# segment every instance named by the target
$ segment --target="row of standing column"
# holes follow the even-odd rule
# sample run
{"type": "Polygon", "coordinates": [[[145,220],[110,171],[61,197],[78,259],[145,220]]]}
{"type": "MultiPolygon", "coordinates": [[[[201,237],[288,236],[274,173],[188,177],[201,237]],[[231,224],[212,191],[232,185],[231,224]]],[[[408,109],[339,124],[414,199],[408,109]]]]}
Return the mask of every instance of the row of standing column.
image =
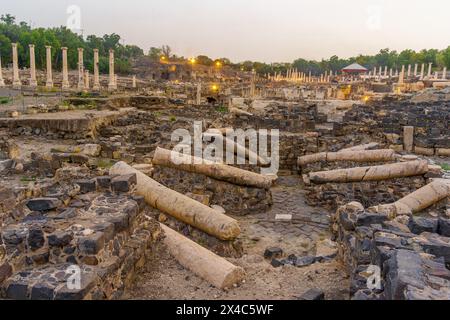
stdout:
{"type": "MultiPolygon", "coordinates": [[[[414,77],[419,76],[421,80],[425,79],[425,73],[426,65],[422,63],[421,69],[419,75],[419,65],[415,64],[413,72],[412,65],[408,65],[407,71],[405,70],[405,66],[402,66],[402,69],[400,73],[397,71],[395,72],[395,76],[399,76],[404,78],[405,76],[409,78],[413,75],[414,77]]],[[[383,77],[381,76],[388,77],[393,77],[394,75],[393,69],[391,68],[388,74],[388,69],[386,66],[384,69],[384,76],[382,67],[379,68],[378,76],[383,77]]],[[[432,79],[432,68],[433,64],[429,62],[427,75],[427,79],[432,79]]],[[[442,73],[442,80],[447,80],[447,69],[448,68],[444,67],[442,73]]],[[[374,68],[373,72],[369,72],[369,76],[377,76],[377,68],[374,68]]],[[[434,78],[436,80],[438,80],[438,74],[436,71],[434,78]]]]}
{"type": "MultiPolygon", "coordinates": [[[[84,69],[84,61],[83,57],[84,49],[80,48],[78,50],[78,81],[77,88],[81,90],[89,89],[89,71],[84,69]]],[[[20,88],[22,85],[19,74],[17,43],[12,43],[13,81],[13,88],[20,88]]],[[[68,69],[67,48],[62,46],[62,89],[66,90],[70,88],[68,69]]],[[[50,88],[54,87],[52,68],[51,46],[46,46],[46,87],[50,88]]],[[[31,44],[29,46],[30,58],[30,75],[29,84],[32,88],[37,86],[35,55],[35,45],[31,44]]],[[[117,89],[117,78],[114,71],[114,50],[110,49],[109,52],[109,80],[108,89],[112,91],[117,89]]],[[[93,90],[100,90],[99,65],[99,50],[94,48],[94,71],[93,90]]],[[[5,85],[2,72],[1,57],[0,60],[0,87],[6,86],[5,85]]]]}

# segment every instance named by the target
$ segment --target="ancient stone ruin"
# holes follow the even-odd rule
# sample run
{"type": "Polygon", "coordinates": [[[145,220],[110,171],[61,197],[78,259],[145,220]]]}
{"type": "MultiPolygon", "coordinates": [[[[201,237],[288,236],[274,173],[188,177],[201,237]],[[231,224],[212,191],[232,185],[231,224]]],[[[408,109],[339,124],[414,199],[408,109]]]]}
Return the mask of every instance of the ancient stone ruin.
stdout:
{"type": "MultiPolygon", "coordinates": [[[[260,76],[253,72],[226,72],[219,75],[199,67],[196,73],[185,72],[182,66],[169,74],[159,69],[152,71],[136,62],[137,74],[116,76],[114,51],[109,51],[109,75],[98,74],[99,52],[93,51],[95,63],[92,78],[82,64],[85,51],[70,52],[62,47],[63,70],[54,70],[48,58],[46,73],[35,69],[34,44],[30,44],[30,70],[18,69],[17,46],[13,44],[13,66],[0,73],[0,85],[12,95],[20,93],[20,99],[0,108],[0,298],[5,299],[60,300],[141,299],[288,299],[312,300],[333,299],[450,299],[450,92],[445,71],[439,80],[425,75],[424,69],[408,67],[397,75],[384,68],[354,78],[330,72],[318,76],[290,68],[287,74],[260,76]],[[67,55],[78,57],[78,71],[68,70],[67,55]],[[60,92],[36,90],[41,83],[48,88],[61,88],[60,92]]],[[[52,47],[46,46],[46,53],[50,58],[52,47]]]]}

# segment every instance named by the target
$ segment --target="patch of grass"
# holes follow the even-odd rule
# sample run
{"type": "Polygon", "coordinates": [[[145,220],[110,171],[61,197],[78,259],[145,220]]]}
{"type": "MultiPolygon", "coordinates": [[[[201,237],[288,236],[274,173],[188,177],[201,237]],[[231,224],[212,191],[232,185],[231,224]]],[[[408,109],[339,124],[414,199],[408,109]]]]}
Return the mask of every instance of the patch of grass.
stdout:
{"type": "Polygon", "coordinates": [[[8,97],[0,97],[0,104],[5,105],[3,104],[7,104],[12,100],[8,97]]]}
{"type": "Polygon", "coordinates": [[[33,176],[34,177],[30,177],[24,176],[20,178],[20,181],[23,183],[36,182],[37,178],[33,176]]]}
{"type": "Polygon", "coordinates": [[[98,168],[107,169],[111,168],[114,164],[114,162],[109,159],[99,159],[97,162],[97,166],[98,168]]]}
{"type": "Polygon", "coordinates": [[[158,118],[162,116],[162,113],[158,111],[156,111],[155,113],[154,111],[154,115],[157,119],[158,118]]]}
{"type": "Polygon", "coordinates": [[[448,163],[443,163],[445,164],[441,164],[441,168],[446,171],[450,171],[450,164],[448,163]]]}
{"type": "Polygon", "coordinates": [[[174,117],[173,115],[169,117],[169,119],[171,122],[175,122],[177,120],[175,116],[174,117]]]}
{"type": "Polygon", "coordinates": [[[228,113],[229,110],[228,109],[226,106],[220,105],[217,110],[218,112],[223,113],[228,113]]]}

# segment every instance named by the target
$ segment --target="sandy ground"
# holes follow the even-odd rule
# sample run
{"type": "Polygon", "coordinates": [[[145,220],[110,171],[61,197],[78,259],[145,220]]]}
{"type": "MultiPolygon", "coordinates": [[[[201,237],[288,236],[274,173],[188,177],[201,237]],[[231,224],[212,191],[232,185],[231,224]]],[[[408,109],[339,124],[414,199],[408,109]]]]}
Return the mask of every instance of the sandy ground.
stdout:
{"type": "MultiPolygon", "coordinates": [[[[270,246],[282,247],[286,255],[293,253],[297,255],[304,255],[314,253],[314,242],[331,237],[327,229],[319,230],[306,224],[284,226],[279,230],[280,225],[275,223],[273,227],[263,228],[257,222],[262,214],[257,214],[253,216],[237,217],[241,226],[242,233],[239,238],[243,244],[245,254],[242,258],[227,259],[233,263],[244,268],[247,275],[244,283],[228,290],[222,290],[215,288],[205,281],[183,267],[172,258],[162,244],[155,253],[151,263],[147,267],[148,271],[138,276],[135,287],[124,297],[130,299],[154,299],[169,300],[173,299],[190,300],[289,300],[297,298],[310,289],[315,288],[324,290],[326,299],[338,300],[348,299],[349,279],[342,265],[336,260],[325,263],[318,263],[302,268],[291,266],[284,266],[276,269],[270,265],[270,260],[265,260],[263,256],[264,250],[270,246]],[[309,241],[311,249],[305,248],[304,243],[309,241]],[[291,232],[297,228],[299,233],[291,232]]],[[[276,202],[272,211],[281,211],[292,212],[293,204],[289,200],[276,202]]],[[[302,191],[295,186],[286,186],[275,189],[275,196],[280,193],[280,189],[287,192],[297,190],[302,191]]],[[[301,213],[318,211],[316,208],[307,207],[303,202],[297,209],[301,213]]],[[[269,211],[268,215],[274,214],[269,211]]]]}

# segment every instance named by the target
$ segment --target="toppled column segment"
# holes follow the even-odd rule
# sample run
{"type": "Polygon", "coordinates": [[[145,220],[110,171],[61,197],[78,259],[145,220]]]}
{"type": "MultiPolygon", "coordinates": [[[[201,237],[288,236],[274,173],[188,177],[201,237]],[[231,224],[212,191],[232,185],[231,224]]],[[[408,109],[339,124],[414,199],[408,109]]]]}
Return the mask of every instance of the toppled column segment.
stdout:
{"type": "Polygon", "coordinates": [[[376,206],[376,207],[369,208],[369,211],[373,211],[381,213],[386,213],[395,216],[395,215],[404,214],[417,213],[450,196],[450,180],[446,179],[434,179],[434,181],[401,199],[394,203],[376,206]]]}
{"type": "Polygon", "coordinates": [[[428,165],[427,161],[412,161],[408,162],[402,162],[377,166],[361,167],[318,172],[309,173],[309,180],[314,183],[319,184],[334,182],[346,183],[347,182],[376,181],[406,177],[422,175],[428,172],[428,165]]]}
{"type": "Polygon", "coordinates": [[[110,175],[124,175],[136,173],[137,178],[137,193],[145,198],[146,202],[155,208],[164,212],[180,220],[205,232],[222,240],[234,240],[240,233],[240,228],[237,221],[219,212],[188,197],[166,187],[142,173],[133,168],[124,162],[119,162],[110,169],[110,175]]]}
{"type": "Polygon", "coordinates": [[[350,151],[329,152],[325,152],[299,157],[298,162],[298,166],[304,166],[313,163],[322,161],[333,162],[343,161],[364,162],[374,162],[391,161],[395,160],[395,151],[388,149],[382,149],[380,150],[372,150],[350,151]]]}
{"type": "Polygon", "coordinates": [[[371,142],[371,143],[360,145],[348,148],[343,149],[338,152],[353,151],[358,151],[369,150],[377,148],[379,145],[379,144],[375,142],[371,142]]]}
{"type": "Polygon", "coordinates": [[[177,152],[161,148],[158,147],[155,152],[152,163],[156,165],[177,169],[194,173],[199,173],[209,177],[239,185],[268,189],[272,186],[274,179],[270,177],[259,174],[223,164],[210,162],[194,157],[187,155],[183,155],[177,152]],[[174,162],[173,158],[179,160],[179,161],[174,162]]]}
{"type": "Polygon", "coordinates": [[[168,248],[170,253],[181,265],[190,270],[216,287],[222,289],[231,287],[235,284],[241,282],[245,276],[245,271],[240,267],[234,265],[225,259],[215,254],[166,226],[161,223],[161,227],[165,234],[164,242],[168,248]]]}

